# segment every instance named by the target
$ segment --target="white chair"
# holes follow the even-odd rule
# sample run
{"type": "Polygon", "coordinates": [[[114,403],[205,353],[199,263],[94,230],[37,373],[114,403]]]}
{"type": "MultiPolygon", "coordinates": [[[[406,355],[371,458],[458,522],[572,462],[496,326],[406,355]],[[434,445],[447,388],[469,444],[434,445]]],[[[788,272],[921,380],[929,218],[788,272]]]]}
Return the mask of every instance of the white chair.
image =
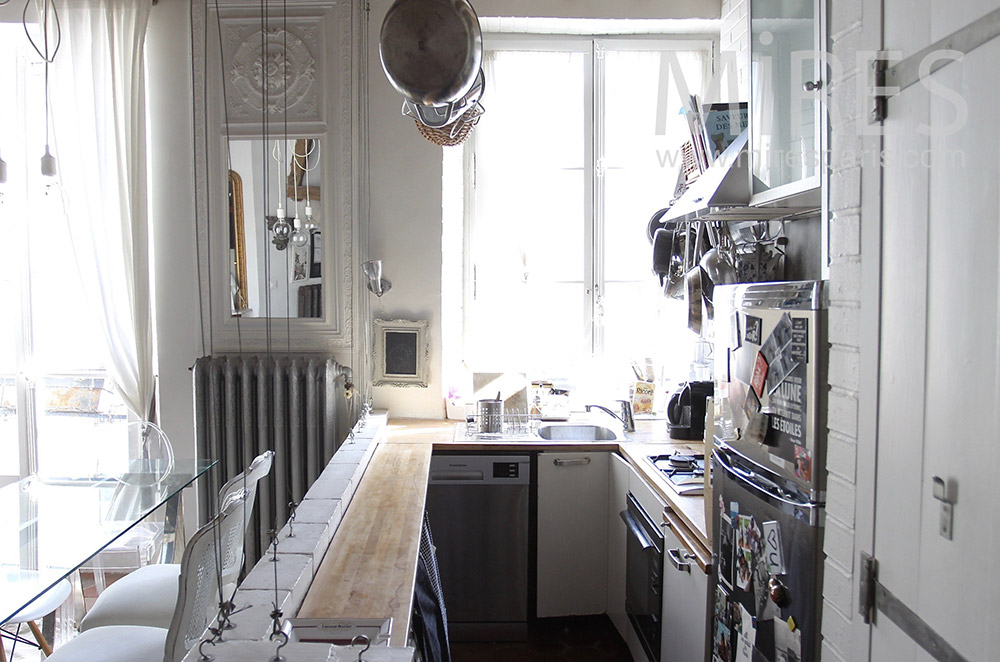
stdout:
{"type": "MultiPolygon", "coordinates": [[[[0,624],[4,626],[17,625],[17,631],[13,633],[5,632],[0,637],[0,662],[6,662],[6,654],[3,647],[3,638],[11,638],[15,642],[12,646],[12,656],[18,641],[25,641],[28,645],[32,643],[20,638],[20,625],[27,623],[40,649],[48,656],[52,655],[52,649],[50,643],[46,640],[36,622],[40,620],[57,609],[67,598],[71,592],[71,584],[67,579],[63,579],[54,586],[38,597],[7,620],[0,624]]],[[[5,582],[0,586],[5,594],[9,595],[17,593],[10,590],[10,582],[5,582]]]]}
{"type": "Polygon", "coordinates": [[[179,662],[203,637],[206,627],[213,624],[220,597],[220,576],[217,563],[220,554],[225,555],[228,544],[239,537],[243,524],[247,493],[241,490],[229,497],[220,514],[196,532],[186,548],[181,562],[177,598],[169,628],[132,625],[115,625],[89,629],[63,645],[48,658],[48,662],[152,662],[161,659],[165,662],[179,662]]]}
{"type": "MultiPolygon", "coordinates": [[[[80,624],[80,633],[94,628],[116,625],[134,625],[160,627],[169,627],[177,599],[179,564],[155,564],[142,567],[117,581],[103,591],[80,624]]],[[[228,598],[235,590],[243,563],[243,542],[253,505],[259,480],[269,473],[274,455],[273,451],[266,451],[251,462],[249,467],[224,485],[220,491],[220,503],[224,503],[233,494],[245,488],[247,495],[244,524],[237,532],[238,536],[227,544],[222,562],[222,574],[223,594],[228,598]]]]}
{"type": "MultiPolygon", "coordinates": [[[[128,423],[128,438],[138,446],[140,456],[144,462],[143,471],[123,474],[113,496],[109,511],[108,528],[122,532],[129,524],[144,491],[166,479],[172,473],[174,465],[174,455],[170,441],[165,432],[151,421],[128,423]],[[116,519],[122,521],[114,525],[116,519]]],[[[125,533],[80,567],[80,571],[88,571],[92,574],[98,595],[106,589],[106,571],[123,574],[156,562],[159,555],[164,533],[164,523],[151,517],[133,526],[125,533]]]]}

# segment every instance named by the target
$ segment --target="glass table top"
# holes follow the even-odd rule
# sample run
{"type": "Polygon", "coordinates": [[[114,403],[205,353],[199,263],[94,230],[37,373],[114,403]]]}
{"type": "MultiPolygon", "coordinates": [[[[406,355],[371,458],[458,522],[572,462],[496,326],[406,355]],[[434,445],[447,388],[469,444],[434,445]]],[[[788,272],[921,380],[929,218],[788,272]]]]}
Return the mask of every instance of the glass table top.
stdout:
{"type": "Polygon", "coordinates": [[[176,495],[215,464],[214,460],[175,460],[168,466],[156,461],[133,461],[129,472],[114,476],[59,478],[28,477],[0,488],[0,623],[4,622],[46,590],[73,572],[176,495]]]}

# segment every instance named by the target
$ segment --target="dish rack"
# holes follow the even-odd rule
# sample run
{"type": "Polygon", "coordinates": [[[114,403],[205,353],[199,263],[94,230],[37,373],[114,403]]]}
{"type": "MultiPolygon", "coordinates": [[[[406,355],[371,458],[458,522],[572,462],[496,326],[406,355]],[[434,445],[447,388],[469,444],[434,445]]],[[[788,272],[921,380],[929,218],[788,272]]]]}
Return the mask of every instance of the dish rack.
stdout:
{"type": "Polygon", "coordinates": [[[471,439],[523,439],[536,437],[538,420],[532,417],[527,410],[504,411],[502,417],[501,432],[495,433],[478,432],[479,426],[479,413],[467,413],[465,426],[459,425],[460,430],[464,432],[464,438],[471,439]]]}

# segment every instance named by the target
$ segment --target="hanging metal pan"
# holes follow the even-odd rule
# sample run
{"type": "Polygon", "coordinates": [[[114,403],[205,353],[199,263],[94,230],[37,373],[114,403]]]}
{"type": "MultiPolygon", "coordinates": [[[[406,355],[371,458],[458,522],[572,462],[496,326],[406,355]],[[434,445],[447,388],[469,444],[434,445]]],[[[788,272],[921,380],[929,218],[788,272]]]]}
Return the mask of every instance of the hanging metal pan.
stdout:
{"type": "Polygon", "coordinates": [[[417,104],[441,106],[456,101],[467,94],[475,82],[482,63],[482,35],[477,15],[467,0],[397,0],[389,9],[382,24],[379,48],[382,65],[389,81],[405,98],[417,104]]]}

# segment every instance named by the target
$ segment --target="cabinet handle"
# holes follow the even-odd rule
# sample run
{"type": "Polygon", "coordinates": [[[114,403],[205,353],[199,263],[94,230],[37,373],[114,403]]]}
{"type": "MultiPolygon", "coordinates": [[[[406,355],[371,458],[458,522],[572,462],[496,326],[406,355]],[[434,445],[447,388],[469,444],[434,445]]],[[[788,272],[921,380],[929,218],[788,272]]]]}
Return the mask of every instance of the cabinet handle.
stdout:
{"type": "Polygon", "coordinates": [[[671,563],[677,570],[685,572],[690,572],[690,561],[686,560],[694,556],[686,553],[682,556],[679,549],[675,548],[667,550],[667,555],[671,563]]]}
{"type": "Polygon", "coordinates": [[[803,85],[803,89],[808,92],[816,91],[822,88],[823,84],[822,80],[817,80],[815,81],[806,81],[803,85]]]}
{"type": "Polygon", "coordinates": [[[582,458],[570,459],[555,458],[552,463],[556,466],[569,466],[588,465],[592,462],[590,456],[582,458]]]}

